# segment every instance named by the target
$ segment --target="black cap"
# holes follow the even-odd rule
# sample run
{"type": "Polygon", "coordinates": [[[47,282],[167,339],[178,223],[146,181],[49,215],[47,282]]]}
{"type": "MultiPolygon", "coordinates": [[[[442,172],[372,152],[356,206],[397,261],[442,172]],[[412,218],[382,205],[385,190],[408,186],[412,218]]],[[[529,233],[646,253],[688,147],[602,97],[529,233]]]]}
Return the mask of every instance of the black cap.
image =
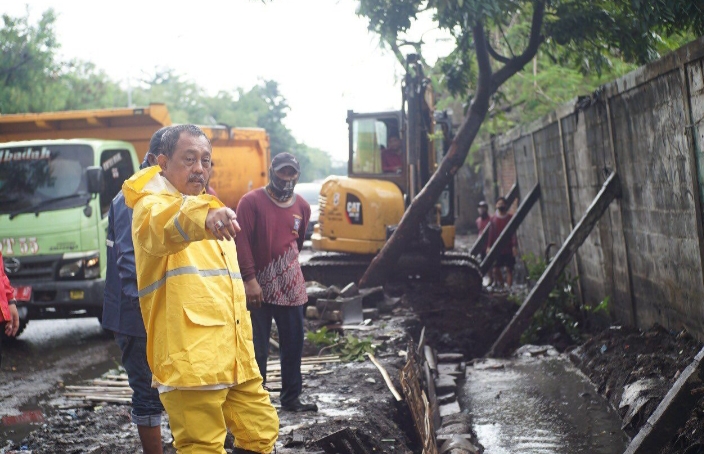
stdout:
{"type": "Polygon", "coordinates": [[[488,207],[488,206],[487,202],[482,200],[478,203],[478,207],[488,207]]]}
{"type": "Polygon", "coordinates": [[[274,171],[278,171],[285,167],[291,167],[298,173],[300,173],[300,166],[298,160],[290,153],[285,152],[277,155],[272,159],[271,166],[274,171]]]}

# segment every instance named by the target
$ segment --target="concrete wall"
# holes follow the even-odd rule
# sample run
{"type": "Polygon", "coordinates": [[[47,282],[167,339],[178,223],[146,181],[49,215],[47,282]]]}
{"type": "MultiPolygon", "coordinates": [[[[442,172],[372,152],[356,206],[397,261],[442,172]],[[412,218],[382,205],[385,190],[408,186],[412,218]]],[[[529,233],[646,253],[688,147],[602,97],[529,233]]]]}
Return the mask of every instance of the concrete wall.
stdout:
{"type": "Polygon", "coordinates": [[[580,249],[570,268],[579,276],[579,294],[587,303],[597,303],[609,295],[615,317],[623,323],[645,327],[658,323],[675,330],[686,328],[704,340],[704,286],[702,208],[704,194],[704,37],[603,87],[588,99],[575,100],[538,121],[514,130],[484,145],[484,191],[489,201],[515,176],[524,195],[539,181],[542,197],[518,231],[520,252],[542,255],[547,244],[554,243],[559,247],[582,217],[608,175],[614,170],[620,174],[623,196],[613,203],[580,249]],[[505,159],[510,154],[515,164],[511,170],[505,159]]]}
{"type": "Polygon", "coordinates": [[[465,164],[457,173],[455,177],[455,227],[459,233],[473,232],[476,233],[477,204],[484,199],[483,190],[483,178],[481,169],[477,172],[472,166],[465,164]]]}

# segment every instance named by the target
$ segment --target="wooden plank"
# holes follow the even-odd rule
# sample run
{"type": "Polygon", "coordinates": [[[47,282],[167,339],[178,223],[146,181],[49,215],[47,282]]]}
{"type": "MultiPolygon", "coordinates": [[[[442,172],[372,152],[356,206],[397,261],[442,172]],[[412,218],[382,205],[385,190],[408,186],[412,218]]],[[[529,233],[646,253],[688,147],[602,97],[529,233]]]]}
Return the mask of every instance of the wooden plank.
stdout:
{"type": "Polygon", "coordinates": [[[489,252],[480,265],[480,270],[482,274],[486,274],[498,257],[501,250],[508,244],[520,225],[526,217],[535,203],[540,197],[540,185],[538,182],[531,190],[526,197],[521,203],[510,221],[494,244],[489,252]]]}
{"type": "Polygon", "coordinates": [[[511,347],[515,345],[520,336],[529,325],[533,314],[540,308],[550,292],[555,286],[557,279],[608,207],[611,202],[621,194],[620,183],[617,173],[613,172],[605,182],[600,191],[584,215],[548,266],[517,312],[492,347],[488,355],[492,357],[505,355],[511,347]]]}
{"type": "Polygon", "coordinates": [[[695,357],[692,363],[686,368],[649,418],[623,454],[644,454],[661,452],[676,436],[678,432],[685,424],[689,418],[692,411],[697,405],[698,399],[693,396],[693,391],[704,386],[704,365],[702,361],[704,357],[704,347],[695,357]]]}
{"type": "Polygon", "coordinates": [[[100,385],[118,387],[129,387],[128,383],[126,382],[120,382],[105,380],[96,379],[91,382],[95,385],[100,385]]]}
{"type": "Polygon", "coordinates": [[[403,400],[400,394],[395,387],[391,379],[386,370],[376,359],[372,353],[366,353],[372,363],[377,367],[385,381],[388,388],[391,392],[397,401],[403,400]]]}
{"type": "Polygon", "coordinates": [[[416,357],[412,343],[408,350],[408,360],[401,372],[401,385],[413,419],[415,427],[421,441],[423,454],[437,454],[438,452],[435,437],[435,430],[431,415],[431,411],[426,394],[421,388],[418,366],[415,359],[416,357]]]}

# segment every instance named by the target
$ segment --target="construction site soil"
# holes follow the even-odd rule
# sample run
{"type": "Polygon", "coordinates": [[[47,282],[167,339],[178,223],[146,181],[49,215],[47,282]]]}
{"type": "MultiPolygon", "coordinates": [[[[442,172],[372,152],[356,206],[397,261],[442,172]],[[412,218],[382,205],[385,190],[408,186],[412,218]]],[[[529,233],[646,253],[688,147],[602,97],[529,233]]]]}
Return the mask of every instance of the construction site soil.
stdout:
{"type": "MultiPolygon", "coordinates": [[[[276,451],[282,454],[324,452],[316,441],[348,427],[370,452],[419,453],[420,449],[407,406],[396,401],[379,371],[370,361],[326,364],[323,372],[304,376],[304,398],[318,403],[318,413],[295,413],[279,412],[281,429],[276,451]]],[[[417,341],[424,326],[427,343],[441,353],[460,352],[469,360],[483,356],[513,316],[517,306],[507,298],[486,293],[472,295],[441,285],[417,282],[387,288],[387,292],[403,296],[388,314],[383,314],[364,331],[346,331],[360,337],[371,336],[377,347],[376,356],[400,391],[399,373],[405,362],[404,353],[411,338],[417,341]]],[[[599,393],[605,396],[624,418],[626,432],[632,437],[656,407],[681,371],[689,364],[702,345],[684,332],[674,333],[657,326],[643,332],[615,326],[596,334],[580,346],[568,346],[559,332],[551,334],[557,343],[594,383],[599,393]],[[648,384],[637,412],[628,413],[629,407],[620,407],[627,386],[646,378],[648,384]]],[[[130,424],[129,406],[123,405],[77,403],[60,398],[64,391],[59,388],[49,399],[56,403],[54,411],[24,441],[4,446],[7,453],[22,449],[36,453],[92,453],[131,454],[141,451],[135,425],[130,424]]],[[[662,454],[687,453],[704,453],[704,396],[687,424],[662,454]]],[[[173,453],[167,419],[162,424],[165,452],[173,453]]],[[[306,342],[305,355],[315,355],[320,349],[306,342]]],[[[321,322],[308,320],[308,329],[316,329],[321,322]]],[[[232,447],[230,436],[225,447],[232,447]]],[[[275,396],[271,401],[278,406],[275,396]]]]}

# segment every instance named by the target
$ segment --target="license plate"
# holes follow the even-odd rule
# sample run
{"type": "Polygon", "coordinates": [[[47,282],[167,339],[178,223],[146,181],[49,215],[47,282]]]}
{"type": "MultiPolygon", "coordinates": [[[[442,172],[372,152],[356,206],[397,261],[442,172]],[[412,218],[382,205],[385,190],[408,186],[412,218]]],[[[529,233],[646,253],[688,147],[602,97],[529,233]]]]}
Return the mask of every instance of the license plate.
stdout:
{"type": "Polygon", "coordinates": [[[71,290],[69,294],[70,298],[70,299],[74,300],[79,299],[83,299],[84,297],[84,291],[82,290],[71,290]]]}
{"type": "Polygon", "coordinates": [[[32,287],[30,286],[21,286],[15,288],[15,299],[18,301],[30,301],[32,292],[32,287]]]}

